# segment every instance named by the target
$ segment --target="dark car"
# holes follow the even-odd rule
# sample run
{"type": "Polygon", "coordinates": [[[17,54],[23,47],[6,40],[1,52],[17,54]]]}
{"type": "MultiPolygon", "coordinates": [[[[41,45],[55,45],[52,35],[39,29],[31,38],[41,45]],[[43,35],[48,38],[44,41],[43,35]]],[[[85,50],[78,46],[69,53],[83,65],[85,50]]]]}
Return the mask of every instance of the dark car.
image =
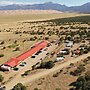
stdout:
{"type": "Polygon", "coordinates": [[[35,56],[31,56],[31,58],[35,58],[35,56]]]}
{"type": "Polygon", "coordinates": [[[49,55],[49,53],[46,53],[46,55],[49,55]]]}
{"type": "Polygon", "coordinates": [[[41,57],[40,60],[43,60],[41,57]]]}
{"type": "Polygon", "coordinates": [[[38,51],[35,55],[39,55],[42,51],[38,51]]]}
{"type": "Polygon", "coordinates": [[[22,62],[22,64],[28,64],[26,62],[22,62]]]}
{"type": "Polygon", "coordinates": [[[24,64],[20,64],[21,67],[24,67],[24,64]]]}

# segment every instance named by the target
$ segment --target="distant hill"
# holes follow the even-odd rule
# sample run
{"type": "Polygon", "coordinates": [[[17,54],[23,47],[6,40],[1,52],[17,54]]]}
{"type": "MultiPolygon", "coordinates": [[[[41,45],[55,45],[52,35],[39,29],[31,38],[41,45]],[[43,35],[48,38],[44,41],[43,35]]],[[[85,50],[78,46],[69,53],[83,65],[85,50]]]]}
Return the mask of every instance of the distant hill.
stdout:
{"type": "Polygon", "coordinates": [[[0,10],[55,10],[62,11],[65,12],[63,11],[74,12],[79,12],[90,13],[90,2],[80,6],[73,6],[69,7],[65,5],[63,5],[56,3],[50,2],[46,2],[48,3],[39,4],[27,5],[23,5],[15,4],[4,6],[0,6],[0,10]]]}
{"type": "Polygon", "coordinates": [[[81,12],[90,13],[90,2],[85,4],[84,4],[80,6],[75,6],[69,7],[69,10],[77,12],[81,12]]]}

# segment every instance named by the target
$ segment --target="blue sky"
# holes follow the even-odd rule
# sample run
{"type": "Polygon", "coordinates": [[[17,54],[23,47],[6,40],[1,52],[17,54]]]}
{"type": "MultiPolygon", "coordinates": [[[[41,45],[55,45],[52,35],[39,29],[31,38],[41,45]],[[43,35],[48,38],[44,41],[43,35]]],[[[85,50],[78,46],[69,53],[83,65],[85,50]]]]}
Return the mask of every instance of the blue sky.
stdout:
{"type": "Polygon", "coordinates": [[[31,4],[38,3],[51,2],[49,1],[62,4],[69,6],[76,6],[81,5],[85,3],[90,2],[90,0],[0,0],[0,5],[4,5],[13,4],[31,4]]]}

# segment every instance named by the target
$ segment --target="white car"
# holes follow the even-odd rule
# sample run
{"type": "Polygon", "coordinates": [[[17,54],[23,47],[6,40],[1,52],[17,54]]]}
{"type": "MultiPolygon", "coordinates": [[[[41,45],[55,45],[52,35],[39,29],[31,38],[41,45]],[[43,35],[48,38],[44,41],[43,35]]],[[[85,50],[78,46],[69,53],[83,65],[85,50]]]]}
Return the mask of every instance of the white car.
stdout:
{"type": "Polygon", "coordinates": [[[61,61],[65,59],[65,57],[61,56],[62,57],[58,57],[57,56],[56,61],[61,61]]]}
{"type": "Polygon", "coordinates": [[[68,52],[63,50],[61,51],[59,52],[61,53],[66,53],[68,52]]]}

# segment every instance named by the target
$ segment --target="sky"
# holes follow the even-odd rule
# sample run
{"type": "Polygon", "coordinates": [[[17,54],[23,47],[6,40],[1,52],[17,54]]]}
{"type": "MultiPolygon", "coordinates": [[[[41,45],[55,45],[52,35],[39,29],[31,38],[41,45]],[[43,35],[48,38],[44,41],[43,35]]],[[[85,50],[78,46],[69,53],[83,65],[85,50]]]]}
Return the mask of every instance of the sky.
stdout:
{"type": "Polygon", "coordinates": [[[63,5],[72,6],[78,6],[84,4],[88,2],[90,2],[90,0],[0,0],[0,5],[4,5],[17,4],[36,4],[40,3],[51,2],[58,3],[63,5]]]}

